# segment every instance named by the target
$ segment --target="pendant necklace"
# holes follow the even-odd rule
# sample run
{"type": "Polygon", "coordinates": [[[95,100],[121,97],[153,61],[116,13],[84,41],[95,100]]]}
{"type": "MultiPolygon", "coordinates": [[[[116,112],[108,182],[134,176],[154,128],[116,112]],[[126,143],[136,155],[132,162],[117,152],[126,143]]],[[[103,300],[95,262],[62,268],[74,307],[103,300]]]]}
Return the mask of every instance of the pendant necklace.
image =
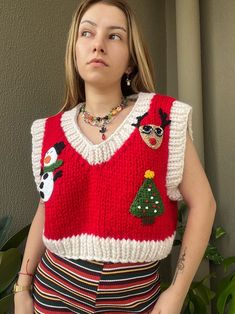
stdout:
{"type": "Polygon", "coordinates": [[[102,140],[106,140],[106,136],[105,134],[107,130],[107,129],[106,125],[110,123],[118,113],[122,111],[128,104],[128,100],[126,97],[122,97],[122,101],[119,105],[112,108],[110,112],[106,115],[102,117],[96,116],[93,115],[86,111],[85,106],[86,108],[86,104],[84,101],[81,105],[81,107],[79,113],[81,113],[83,118],[84,122],[93,126],[95,126],[99,128],[99,131],[102,135],[102,140]]]}

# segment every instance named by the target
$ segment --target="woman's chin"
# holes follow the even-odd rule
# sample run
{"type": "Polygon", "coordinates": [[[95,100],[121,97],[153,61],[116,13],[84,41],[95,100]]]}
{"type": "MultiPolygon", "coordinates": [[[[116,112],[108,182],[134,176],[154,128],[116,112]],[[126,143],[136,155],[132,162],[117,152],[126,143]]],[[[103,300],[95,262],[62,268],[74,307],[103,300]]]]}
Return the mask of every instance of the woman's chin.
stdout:
{"type": "Polygon", "coordinates": [[[110,80],[106,77],[98,77],[88,80],[83,80],[85,81],[85,85],[90,86],[102,88],[109,88],[116,85],[119,86],[117,83],[119,82],[113,82],[113,80],[110,80]]]}

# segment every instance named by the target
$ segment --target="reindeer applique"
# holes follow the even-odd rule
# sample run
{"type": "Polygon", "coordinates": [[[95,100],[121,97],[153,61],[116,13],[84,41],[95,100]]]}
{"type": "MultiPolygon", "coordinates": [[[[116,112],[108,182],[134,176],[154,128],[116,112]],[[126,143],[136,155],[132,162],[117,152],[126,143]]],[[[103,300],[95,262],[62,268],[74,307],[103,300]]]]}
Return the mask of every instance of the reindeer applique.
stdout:
{"type": "Polygon", "coordinates": [[[141,136],[144,141],[149,147],[153,149],[157,149],[161,146],[163,139],[164,131],[165,127],[171,123],[171,120],[167,120],[167,113],[163,112],[163,111],[160,107],[159,112],[161,119],[161,125],[159,126],[152,124],[140,125],[140,124],[143,119],[148,113],[149,112],[147,112],[141,116],[137,116],[137,122],[135,125],[133,122],[132,126],[134,126],[138,128],[141,136]]]}

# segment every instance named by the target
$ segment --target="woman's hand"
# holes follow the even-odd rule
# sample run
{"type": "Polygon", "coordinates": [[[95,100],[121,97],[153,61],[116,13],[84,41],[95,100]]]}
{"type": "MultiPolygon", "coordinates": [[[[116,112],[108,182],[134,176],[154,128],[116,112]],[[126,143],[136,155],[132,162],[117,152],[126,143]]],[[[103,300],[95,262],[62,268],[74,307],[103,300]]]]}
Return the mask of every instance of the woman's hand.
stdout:
{"type": "Polygon", "coordinates": [[[20,292],[17,292],[14,296],[14,314],[32,314],[34,313],[33,302],[32,296],[31,296],[29,291],[24,291],[20,292]]]}
{"type": "Polygon", "coordinates": [[[161,293],[161,294],[152,311],[150,314],[180,314],[184,301],[184,297],[182,296],[173,289],[176,289],[170,286],[168,289],[161,293]]]}

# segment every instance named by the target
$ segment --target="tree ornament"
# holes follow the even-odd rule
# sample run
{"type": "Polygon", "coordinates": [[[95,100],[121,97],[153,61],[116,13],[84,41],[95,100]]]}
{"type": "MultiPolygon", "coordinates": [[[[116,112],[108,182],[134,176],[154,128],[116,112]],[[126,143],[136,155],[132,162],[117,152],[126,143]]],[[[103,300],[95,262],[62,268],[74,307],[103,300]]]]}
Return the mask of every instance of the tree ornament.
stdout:
{"type": "Polygon", "coordinates": [[[143,225],[149,224],[153,224],[155,220],[155,217],[159,216],[163,213],[164,209],[163,203],[159,192],[153,180],[155,175],[154,171],[148,170],[144,174],[145,179],[136,196],[131,206],[130,210],[131,214],[138,218],[142,218],[143,225]]]}

